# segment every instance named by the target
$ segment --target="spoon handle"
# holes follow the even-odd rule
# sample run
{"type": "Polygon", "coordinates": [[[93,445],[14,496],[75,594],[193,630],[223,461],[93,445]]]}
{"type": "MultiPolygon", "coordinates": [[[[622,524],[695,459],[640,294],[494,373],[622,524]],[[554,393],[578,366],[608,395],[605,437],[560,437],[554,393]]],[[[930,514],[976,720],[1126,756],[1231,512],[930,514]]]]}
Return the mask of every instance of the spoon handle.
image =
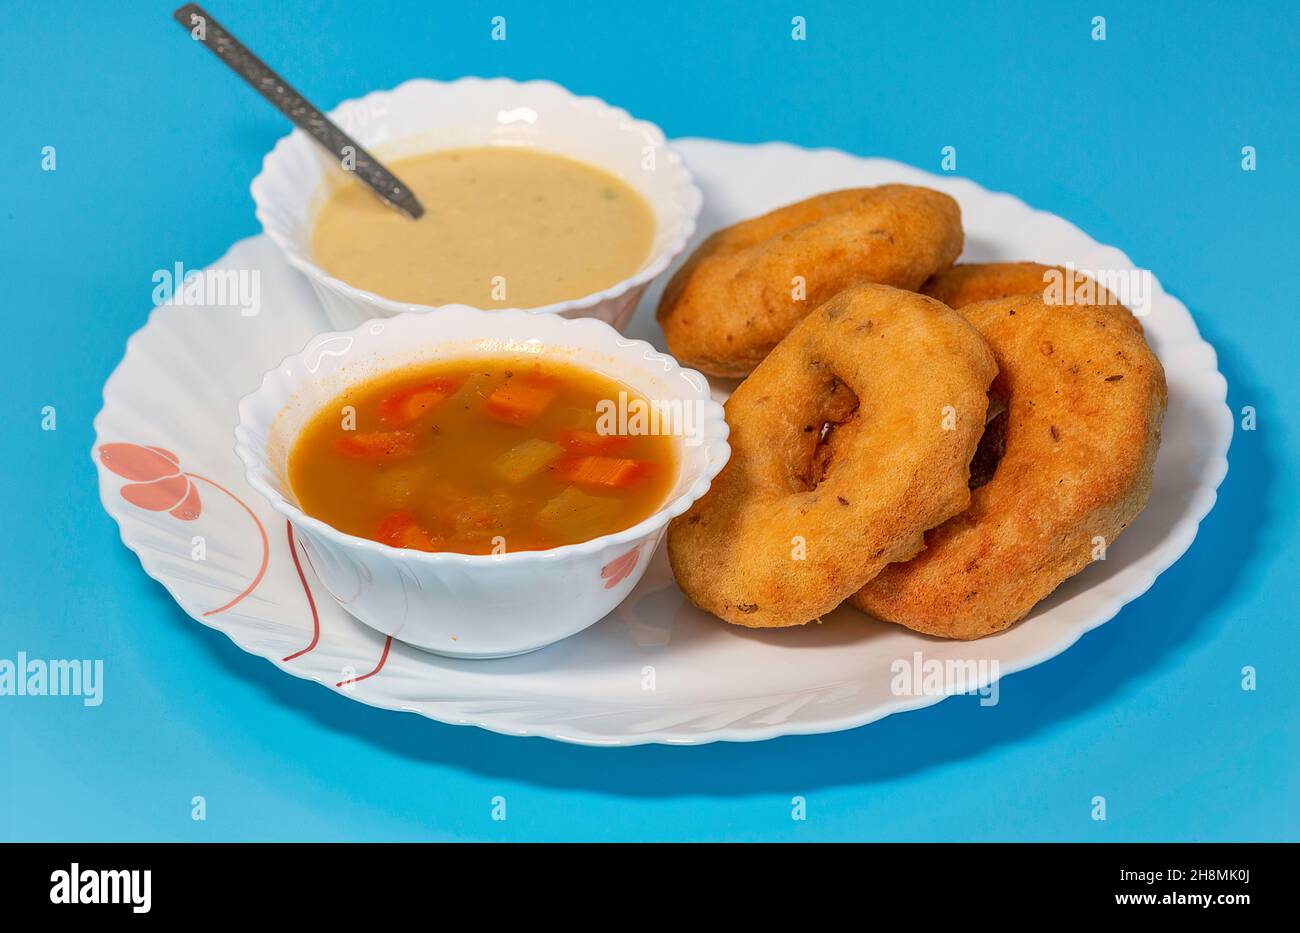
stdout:
{"type": "Polygon", "coordinates": [[[409,188],[381,164],[364,148],[303,97],[225,29],[197,3],[187,3],[172,14],[177,22],[218,57],[296,125],[312,137],[391,206],[413,219],[422,217],[424,209],[409,188]]]}

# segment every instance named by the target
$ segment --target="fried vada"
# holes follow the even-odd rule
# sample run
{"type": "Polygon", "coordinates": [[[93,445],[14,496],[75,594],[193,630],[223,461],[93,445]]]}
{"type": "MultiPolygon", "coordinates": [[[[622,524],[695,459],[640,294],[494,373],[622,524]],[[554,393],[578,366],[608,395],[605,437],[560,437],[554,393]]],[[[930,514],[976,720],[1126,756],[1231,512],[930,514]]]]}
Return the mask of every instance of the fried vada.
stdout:
{"type": "Polygon", "coordinates": [[[715,376],[740,377],[747,375],[802,318],[843,289],[863,283],[878,283],[912,291],[953,263],[964,245],[959,206],[951,197],[924,187],[888,185],[830,192],[786,206],[711,234],[669,281],[656,312],[670,352],[684,364],[715,376]]]}
{"type": "Polygon", "coordinates": [[[913,559],[887,567],[852,598],[852,603],[875,616],[930,635],[971,640],[1001,631],[1019,620],[1063,582],[1099,558],[1144,507],[1149,496],[1167,396],[1164,369],[1139,332],[1106,307],[1047,305],[1040,296],[1023,295],[965,305],[961,312],[990,344],[1000,370],[989,392],[1005,401],[1007,409],[989,424],[976,463],[987,456],[989,480],[974,490],[969,508],[926,534],[925,549],[913,559]]]}
{"type": "Polygon", "coordinates": [[[1069,290],[1071,303],[1109,307],[1140,333],[1142,329],[1136,317],[1107,289],[1082,272],[1060,266],[1052,266],[1031,262],[1000,262],[996,263],[962,263],[935,275],[922,286],[921,293],[937,299],[955,309],[960,309],[973,303],[1022,295],[1038,295],[1048,303],[1063,304],[1063,298],[1054,292],[1069,290]]]}
{"type": "Polygon", "coordinates": [[[942,303],[915,293],[878,285],[861,285],[839,293],[796,325],[725,403],[732,455],[707,494],[668,526],[668,557],[678,584],[695,605],[727,621],[752,628],[802,625],[833,609],[886,566],[913,556],[921,548],[925,531],[967,508],[969,465],[984,427],[989,385],[997,370],[989,349],[972,325],[942,303]]]}

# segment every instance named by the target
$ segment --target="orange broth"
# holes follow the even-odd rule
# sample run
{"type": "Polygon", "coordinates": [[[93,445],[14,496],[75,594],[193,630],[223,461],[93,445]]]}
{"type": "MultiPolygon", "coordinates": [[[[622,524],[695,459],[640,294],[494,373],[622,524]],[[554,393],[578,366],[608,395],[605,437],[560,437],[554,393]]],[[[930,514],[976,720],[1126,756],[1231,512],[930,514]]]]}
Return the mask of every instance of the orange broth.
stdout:
{"type": "Polygon", "coordinates": [[[288,480],[303,511],[343,532],[398,547],[475,554],[545,549],[580,542],[631,527],[660,509],[676,479],[676,443],[670,435],[616,435],[598,403],[617,405],[622,392],[628,401],[644,397],[608,376],[565,363],[513,357],[473,359],[405,368],[353,385],[322,408],[298,434],[288,460],[288,480]]]}

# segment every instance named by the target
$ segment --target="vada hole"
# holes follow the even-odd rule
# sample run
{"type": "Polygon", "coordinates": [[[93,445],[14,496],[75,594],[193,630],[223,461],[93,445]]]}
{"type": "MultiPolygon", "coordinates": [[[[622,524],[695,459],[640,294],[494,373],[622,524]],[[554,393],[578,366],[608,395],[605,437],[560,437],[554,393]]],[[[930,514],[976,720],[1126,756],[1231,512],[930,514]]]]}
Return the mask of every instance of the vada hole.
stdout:
{"type": "Polygon", "coordinates": [[[1005,452],[1006,435],[1009,412],[1006,399],[990,394],[984,431],[978,444],[970,465],[969,489],[974,490],[986,484],[992,479],[1005,452]]]}
{"type": "Polygon", "coordinates": [[[821,484],[835,459],[837,451],[845,437],[845,430],[855,418],[859,405],[859,400],[856,394],[838,379],[832,378],[826,385],[818,406],[819,415],[814,424],[817,439],[812,449],[807,468],[801,477],[805,491],[811,491],[821,484]]]}

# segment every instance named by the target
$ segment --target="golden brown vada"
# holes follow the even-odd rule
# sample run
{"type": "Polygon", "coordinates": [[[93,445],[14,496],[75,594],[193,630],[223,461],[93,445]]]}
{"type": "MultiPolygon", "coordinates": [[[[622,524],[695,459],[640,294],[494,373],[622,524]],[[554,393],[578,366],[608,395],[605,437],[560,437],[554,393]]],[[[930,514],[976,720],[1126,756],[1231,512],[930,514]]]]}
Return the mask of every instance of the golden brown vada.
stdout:
{"type": "Polygon", "coordinates": [[[1109,290],[1078,270],[1029,262],[1001,262],[997,263],[963,263],[932,276],[920,289],[921,293],[937,299],[955,309],[960,309],[973,303],[1022,295],[1037,295],[1050,304],[1054,303],[1053,291],[1069,290],[1073,303],[1111,307],[1141,333],[1141,325],[1126,307],[1121,304],[1109,290]]]}
{"type": "Polygon", "coordinates": [[[840,293],[799,322],[735,391],[725,406],[733,455],[706,495],[668,527],[668,555],[677,582],[695,605],[727,621],[751,627],[799,626],[831,610],[889,564],[912,556],[920,549],[925,531],[964,509],[969,501],[969,464],[983,430],[988,387],[996,371],[992,354],[972,325],[942,303],[914,293],[877,285],[861,285],[840,293]]]}
{"type": "Polygon", "coordinates": [[[963,240],[959,205],[949,196],[926,188],[901,185],[831,191],[714,232],[694,252],[668,283],[656,312],[670,351],[679,361],[711,375],[735,377],[746,376],[803,317],[842,290],[861,283],[877,283],[914,291],[936,273],[950,267],[962,250],[963,240]]]}
{"type": "Polygon", "coordinates": [[[927,533],[924,551],[912,559],[886,568],[851,599],[854,604],[877,617],[935,636],[968,640],[999,632],[1024,617],[1033,606],[1100,555],[1132,521],[1148,501],[1167,397],[1164,370],[1140,333],[1106,307],[1045,305],[1041,297],[1024,295],[966,305],[961,312],[988,341],[1000,369],[989,393],[1006,400],[1006,411],[991,422],[980,449],[997,444],[1003,448],[986,484],[974,489],[969,509],[927,533]]]}

